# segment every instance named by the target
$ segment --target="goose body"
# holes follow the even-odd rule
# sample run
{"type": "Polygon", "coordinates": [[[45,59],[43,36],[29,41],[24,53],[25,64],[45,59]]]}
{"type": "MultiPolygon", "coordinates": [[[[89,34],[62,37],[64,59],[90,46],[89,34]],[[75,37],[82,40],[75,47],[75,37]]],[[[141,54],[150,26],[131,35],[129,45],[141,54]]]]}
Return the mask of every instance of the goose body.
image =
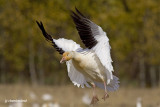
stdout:
{"type": "Polygon", "coordinates": [[[85,54],[77,52],[74,52],[74,56],[75,55],[73,59],[72,58],[72,62],[76,69],[81,73],[82,73],[87,80],[87,81],[92,82],[96,81],[99,82],[103,82],[103,80],[106,81],[107,79],[107,75],[106,77],[104,70],[105,72],[105,69],[103,65],[101,63],[99,59],[95,53],[93,52],[89,52],[85,54]]]}
{"type": "MultiPolygon", "coordinates": [[[[72,11],[72,15],[71,16],[75,24],[79,34],[82,41],[86,47],[84,50],[79,44],[78,44],[72,40],[70,40],[62,38],[57,39],[53,39],[52,36],[47,33],[44,28],[42,22],[37,22],[38,25],[47,41],[51,42],[53,47],[62,55],[61,63],[66,62],[67,67],[68,75],[73,84],[79,87],[81,86],[82,88],[87,87],[93,87],[94,90],[96,86],[105,90],[105,94],[103,98],[105,100],[108,96],[108,91],[114,91],[118,89],[119,87],[119,82],[117,77],[112,74],[113,70],[112,61],[110,53],[110,49],[109,40],[107,36],[106,32],[104,32],[102,28],[87,18],[77,9],[76,8],[76,13],[72,11]]],[[[99,100],[94,91],[93,96],[91,103],[92,104],[96,103],[99,100]]]]}

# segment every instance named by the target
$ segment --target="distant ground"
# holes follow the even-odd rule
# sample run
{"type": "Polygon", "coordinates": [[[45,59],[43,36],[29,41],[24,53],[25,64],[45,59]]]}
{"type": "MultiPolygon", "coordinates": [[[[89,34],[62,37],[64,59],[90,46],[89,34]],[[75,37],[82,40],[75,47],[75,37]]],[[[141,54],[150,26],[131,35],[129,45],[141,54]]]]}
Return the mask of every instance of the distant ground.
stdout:
{"type": "MultiPolygon", "coordinates": [[[[26,100],[27,98],[27,102],[25,103],[23,103],[23,107],[32,107],[33,104],[37,104],[40,107],[45,103],[51,103],[49,102],[55,103],[55,102],[59,103],[60,107],[89,107],[89,106],[83,103],[82,100],[82,96],[88,93],[90,98],[91,96],[92,98],[92,89],[86,88],[83,89],[72,86],[74,85],[60,86],[40,86],[32,87],[28,85],[0,85],[0,107],[8,107],[10,103],[5,103],[5,98],[6,100],[13,99],[21,99],[26,100]],[[50,94],[52,97],[52,99],[48,101],[43,101],[41,97],[45,94],[50,94]]],[[[96,91],[100,100],[96,106],[93,107],[136,107],[136,103],[138,98],[141,98],[143,107],[160,107],[160,88],[150,89],[127,88],[122,87],[116,92],[111,92],[109,93],[110,97],[105,101],[104,101],[100,98],[103,96],[104,92],[103,90],[99,89],[96,91]]]]}

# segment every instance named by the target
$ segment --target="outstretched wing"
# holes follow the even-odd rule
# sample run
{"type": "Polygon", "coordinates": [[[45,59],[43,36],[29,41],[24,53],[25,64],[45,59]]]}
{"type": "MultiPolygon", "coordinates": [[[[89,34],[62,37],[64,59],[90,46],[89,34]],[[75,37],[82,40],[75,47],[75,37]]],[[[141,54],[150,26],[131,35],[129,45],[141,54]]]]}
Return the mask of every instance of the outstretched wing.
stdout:
{"type": "Polygon", "coordinates": [[[88,19],[77,9],[76,8],[76,13],[72,11],[72,15],[71,16],[75,24],[79,34],[82,41],[85,45],[88,48],[94,50],[97,55],[99,58],[101,62],[106,69],[107,79],[108,77],[107,84],[109,84],[111,79],[113,79],[112,71],[113,71],[111,55],[110,54],[110,48],[111,48],[109,44],[109,40],[105,33],[100,26],[97,25],[93,22],[88,19]]]}
{"type": "MultiPolygon", "coordinates": [[[[76,42],[62,38],[56,40],[51,37],[52,36],[48,34],[45,30],[43,26],[42,22],[38,23],[40,22],[36,21],[43,34],[47,41],[48,41],[53,44],[51,45],[61,54],[62,54],[67,51],[78,51],[82,50],[82,49],[79,44],[76,44],[76,42]]],[[[77,71],[72,63],[72,60],[66,62],[68,71],[68,75],[73,84],[79,87],[80,85],[83,88],[85,84],[87,87],[90,87],[86,81],[84,76],[78,71],[77,71]]]]}
{"type": "Polygon", "coordinates": [[[76,51],[77,49],[81,49],[80,45],[75,42],[72,40],[68,40],[63,38],[57,39],[57,40],[52,38],[51,35],[48,34],[44,28],[43,24],[41,23],[43,22],[40,22],[36,21],[43,34],[43,35],[46,39],[48,41],[53,44],[51,45],[60,53],[58,54],[62,54],[67,51],[76,51]]]}

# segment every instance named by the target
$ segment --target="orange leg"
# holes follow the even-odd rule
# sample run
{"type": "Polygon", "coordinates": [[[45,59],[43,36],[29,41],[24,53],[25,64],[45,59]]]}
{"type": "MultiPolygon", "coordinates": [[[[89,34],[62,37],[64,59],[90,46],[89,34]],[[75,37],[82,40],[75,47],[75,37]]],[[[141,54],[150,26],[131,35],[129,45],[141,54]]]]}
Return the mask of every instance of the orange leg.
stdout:
{"type": "Polygon", "coordinates": [[[109,97],[106,87],[106,82],[104,80],[103,84],[104,82],[105,93],[103,97],[101,98],[104,99],[105,102],[105,99],[109,97]]]}
{"type": "Polygon", "coordinates": [[[93,96],[90,104],[92,105],[93,103],[93,105],[97,103],[99,100],[95,92],[95,87],[96,87],[94,83],[92,83],[93,89],[93,96]]]}

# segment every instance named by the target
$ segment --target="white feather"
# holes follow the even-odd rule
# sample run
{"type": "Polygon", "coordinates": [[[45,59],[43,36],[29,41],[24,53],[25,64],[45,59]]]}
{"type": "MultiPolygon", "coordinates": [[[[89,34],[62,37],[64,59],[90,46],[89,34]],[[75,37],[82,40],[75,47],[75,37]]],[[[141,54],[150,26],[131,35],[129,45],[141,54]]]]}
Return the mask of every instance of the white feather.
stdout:
{"type": "Polygon", "coordinates": [[[57,46],[61,48],[65,51],[75,51],[79,49],[81,49],[80,45],[73,41],[74,40],[69,40],[62,38],[58,38],[60,39],[55,40],[57,39],[53,39],[53,40],[57,46]]]}
{"type": "MultiPolygon", "coordinates": [[[[100,60],[102,64],[106,69],[105,72],[106,72],[107,80],[107,88],[109,91],[113,91],[118,89],[119,85],[118,84],[118,79],[114,79],[118,77],[113,76],[112,71],[113,73],[112,58],[111,60],[110,49],[109,40],[106,34],[102,29],[102,28],[98,26],[98,30],[97,28],[98,33],[97,35],[93,35],[95,39],[96,39],[98,43],[90,50],[89,49],[85,49],[85,51],[94,51],[100,60]]],[[[83,88],[85,84],[87,87],[91,87],[90,86],[87,82],[86,78],[76,69],[75,69],[74,65],[73,65],[71,60],[66,62],[68,71],[68,75],[73,84],[79,87],[81,86],[83,88]]],[[[62,50],[67,51],[74,51],[81,52],[82,50],[84,51],[80,46],[80,45],[75,42],[71,40],[63,39],[65,38],[61,38],[57,40],[53,39],[53,40],[58,47],[62,48],[62,50]]],[[[95,82],[98,87],[103,88],[105,88],[104,87],[102,83],[95,82]]]]}
{"type": "MultiPolygon", "coordinates": [[[[68,61],[66,62],[68,73],[68,75],[73,84],[79,87],[81,86],[83,89],[85,84],[87,87],[90,87],[86,81],[85,77],[78,71],[77,71],[72,63],[71,59],[70,61],[68,61]]],[[[57,46],[61,48],[65,51],[81,51],[82,49],[79,44],[78,44],[72,40],[68,40],[63,38],[61,38],[57,40],[53,39],[53,40],[57,46]]]]}
{"type": "Polygon", "coordinates": [[[87,82],[84,76],[82,75],[84,74],[82,74],[76,69],[75,68],[73,64],[72,65],[72,60],[66,62],[68,71],[68,75],[73,84],[79,87],[80,85],[83,89],[84,87],[84,85],[88,87],[90,87],[90,86],[87,82]]]}
{"type": "Polygon", "coordinates": [[[99,35],[94,36],[94,38],[99,42],[91,49],[93,49],[99,58],[101,62],[106,69],[107,80],[107,84],[111,83],[110,82],[113,78],[112,72],[113,70],[112,61],[110,53],[110,48],[111,48],[109,44],[109,40],[107,36],[106,35],[106,34],[102,29],[101,27],[97,27],[99,28],[99,35]]]}
{"type": "MultiPolygon", "coordinates": [[[[113,80],[111,80],[110,85],[109,83],[106,87],[108,92],[109,91],[114,91],[118,90],[119,86],[119,82],[120,84],[119,80],[118,82],[119,78],[113,75],[113,80]]],[[[104,89],[105,89],[104,86],[104,84],[99,82],[93,82],[95,83],[97,87],[104,89]]]]}

